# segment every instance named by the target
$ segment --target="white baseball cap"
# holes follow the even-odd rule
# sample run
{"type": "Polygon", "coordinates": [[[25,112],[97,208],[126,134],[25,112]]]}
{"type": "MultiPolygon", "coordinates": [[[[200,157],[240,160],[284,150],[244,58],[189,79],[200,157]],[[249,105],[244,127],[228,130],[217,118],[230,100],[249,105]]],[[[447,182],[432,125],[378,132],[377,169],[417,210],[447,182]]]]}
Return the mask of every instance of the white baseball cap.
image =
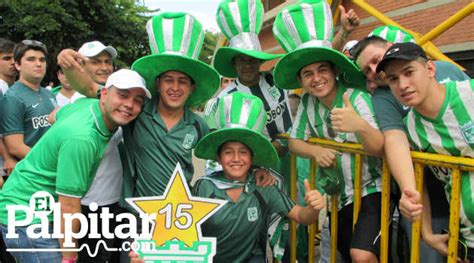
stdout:
{"type": "Polygon", "coordinates": [[[117,56],[117,52],[116,49],[111,46],[106,46],[99,41],[90,41],[92,42],[88,42],[84,43],[78,51],[81,54],[87,57],[93,57],[99,54],[103,51],[105,51],[110,54],[113,59],[117,56]]]}
{"type": "Polygon", "coordinates": [[[150,91],[146,87],[145,80],[135,71],[127,69],[120,69],[109,76],[106,83],[105,88],[109,88],[113,86],[119,89],[123,89],[140,88],[145,92],[147,98],[151,99],[151,95],[150,91]]]}
{"type": "Polygon", "coordinates": [[[351,40],[347,42],[344,46],[342,50],[342,54],[343,53],[346,51],[351,50],[354,46],[358,44],[358,41],[356,40],[351,40]]]}

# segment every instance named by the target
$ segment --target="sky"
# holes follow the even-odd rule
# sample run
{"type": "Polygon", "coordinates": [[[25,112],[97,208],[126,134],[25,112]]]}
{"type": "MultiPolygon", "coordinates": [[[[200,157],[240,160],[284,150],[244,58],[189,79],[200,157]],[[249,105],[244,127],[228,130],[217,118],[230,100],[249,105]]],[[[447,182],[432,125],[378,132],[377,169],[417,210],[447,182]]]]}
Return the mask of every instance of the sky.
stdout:
{"type": "Polygon", "coordinates": [[[141,2],[150,9],[155,9],[159,8],[163,11],[179,11],[186,12],[191,14],[200,21],[204,29],[214,31],[218,33],[219,29],[216,22],[215,15],[220,0],[203,0],[199,1],[195,0],[176,0],[172,1],[162,0],[141,0],[141,2]]]}

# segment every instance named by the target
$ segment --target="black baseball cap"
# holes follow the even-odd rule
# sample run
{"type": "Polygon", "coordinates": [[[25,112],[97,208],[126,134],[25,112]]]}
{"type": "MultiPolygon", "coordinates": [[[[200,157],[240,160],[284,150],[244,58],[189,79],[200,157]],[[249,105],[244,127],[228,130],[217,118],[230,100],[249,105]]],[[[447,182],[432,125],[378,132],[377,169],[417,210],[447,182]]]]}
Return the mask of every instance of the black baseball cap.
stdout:
{"type": "Polygon", "coordinates": [[[426,53],[424,51],[420,46],[414,43],[410,42],[404,43],[396,43],[391,46],[385,53],[383,58],[377,67],[376,71],[378,72],[383,71],[388,62],[394,59],[398,59],[410,61],[414,60],[420,57],[427,59],[426,53]]]}

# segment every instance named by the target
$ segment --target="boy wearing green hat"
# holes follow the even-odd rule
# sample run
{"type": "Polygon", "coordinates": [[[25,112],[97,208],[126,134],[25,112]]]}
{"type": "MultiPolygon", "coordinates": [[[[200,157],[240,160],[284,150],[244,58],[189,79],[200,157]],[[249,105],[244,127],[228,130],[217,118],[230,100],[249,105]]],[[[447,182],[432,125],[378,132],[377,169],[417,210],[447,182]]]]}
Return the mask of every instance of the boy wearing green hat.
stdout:
{"type": "Polygon", "coordinates": [[[359,218],[352,234],[353,177],[354,173],[355,157],[348,153],[342,153],[305,142],[309,137],[317,137],[342,142],[362,143],[364,147],[371,144],[382,143],[382,138],[378,131],[370,100],[370,95],[362,90],[364,81],[354,64],[343,54],[331,48],[332,30],[332,15],[327,2],[313,4],[301,3],[282,9],[275,19],[273,30],[275,36],[284,49],[289,52],[277,64],[274,71],[276,85],[281,88],[292,89],[302,86],[306,92],[301,100],[296,118],[290,136],[289,149],[299,155],[315,159],[320,167],[316,180],[328,194],[339,193],[338,200],[339,207],[338,220],[338,248],[346,261],[365,262],[376,262],[379,249],[377,243],[380,227],[381,159],[365,156],[362,161],[362,197],[359,218]]]}
{"type": "Polygon", "coordinates": [[[222,96],[237,91],[253,94],[261,99],[264,103],[264,107],[267,114],[267,123],[264,129],[264,134],[270,138],[279,155],[283,155],[286,151],[286,147],[282,146],[280,141],[275,138],[277,134],[284,134],[291,126],[292,120],[289,108],[287,92],[279,89],[275,87],[272,75],[268,73],[260,73],[260,66],[264,62],[279,58],[281,55],[263,52],[258,37],[263,21],[263,5],[261,1],[240,0],[222,1],[219,5],[216,14],[217,23],[223,33],[229,41],[229,46],[219,48],[215,55],[214,64],[215,69],[223,76],[237,79],[217,95],[222,96]]]}
{"type": "MultiPolygon", "coordinates": [[[[209,99],[215,92],[219,85],[219,74],[206,64],[197,60],[204,37],[201,24],[191,15],[180,12],[163,12],[149,20],[146,26],[149,37],[152,54],[141,58],[134,62],[132,69],[137,71],[146,80],[148,89],[154,97],[145,103],[143,110],[135,122],[123,127],[125,150],[123,196],[147,196],[162,195],[177,162],[181,164],[186,178],[190,183],[194,170],[192,163],[192,150],[200,138],[208,133],[208,127],[202,118],[188,109],[209,99]]],[[[77,64],[79,60],[86,58],[76,53],[74,55],[58,56],[59,63],[64,70],[68,79],[79,79],[80,87],[73,87],[89,97],[95,97],[99,86],[95,84],[89,78],[74,68],[79,68],[77,64]]]]}
{"type": "MultiPolygon", "coordinates": [[[[219,98],[215,122],[218,129],[205,136],[197,145],[195,151],[196,157],[218,161],[222,166],[224,170],[199,178],[193,190],[195,195],[201,197],[224,199],[228,201],[218,212],[201,225],[203,236],[216,237],[217,244],[214,262],[266,262],[266,237],[267,219],[273,212],[288,217],[302,224],[310,224],[315,222],[320,211],[325,205],[325,200],[317,190],[310,190],[308,181],[304,182],[307,190],[305,200],[308,205],[304,207],[297,205],[285,194],[275,186],[267,187],[256,186],[253,176],[249,176],[253,167],[274,168],[278,167],[278,156],[270,142],[261,132],[264,126],[266,117],[262,101],[253,95],[237,92],[219,98]]],[[[140,262],[137,258],[133,262],[140,262]]]]}

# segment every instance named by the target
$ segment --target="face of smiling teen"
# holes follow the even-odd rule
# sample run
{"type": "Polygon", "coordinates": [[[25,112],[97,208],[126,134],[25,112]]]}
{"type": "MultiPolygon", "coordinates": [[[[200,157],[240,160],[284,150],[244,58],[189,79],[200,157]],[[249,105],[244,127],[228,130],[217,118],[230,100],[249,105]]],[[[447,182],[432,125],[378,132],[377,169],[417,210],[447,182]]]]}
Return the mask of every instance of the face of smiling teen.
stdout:
{"type": "Polygon", "coordinates": [[[191,94],[195,87],[190,77],[183,73],[176,71],[169,71],[162,74],[157,81],[158,83],[159,102],[159,106],[169,111],[179,111],[183,109],[187,100],[191,94]]]}
{"type": "Polygon", "coordinates": [[[298,78],[302,87],[311,95],[316,97],[325,103],[330,101],[329,105],[333,103],[331,102],[335,99],[337,90],[336,87],[336,76],[333,68],[330,63],[326,62],[317,62],[306,66],[301,69],[299,73],[298,78]]]}
{"type": "Polygon", "coordinates": [[[395,97],[403,104],[412,107],[416,107],[422,104],[428,96],[428,92],[430,85],[431,78],[434,78],[435,72],[435,68],[432,61],[427,61],[427,62],[420,58],[416,60],[410,61],[396,59],[390,62],[385,68],[385,73],[390,88],[395,97]]]}
{"type": "Polygon", "coordinates": [[[218,156],[218,161],[223,167],[224,174],[228,179],[240,181],[245,181],[247,178],[249,170],[252,164],[252,154],[250,149],[245,145],[239,142],[228,142],[221,146],[218,156]]]}

